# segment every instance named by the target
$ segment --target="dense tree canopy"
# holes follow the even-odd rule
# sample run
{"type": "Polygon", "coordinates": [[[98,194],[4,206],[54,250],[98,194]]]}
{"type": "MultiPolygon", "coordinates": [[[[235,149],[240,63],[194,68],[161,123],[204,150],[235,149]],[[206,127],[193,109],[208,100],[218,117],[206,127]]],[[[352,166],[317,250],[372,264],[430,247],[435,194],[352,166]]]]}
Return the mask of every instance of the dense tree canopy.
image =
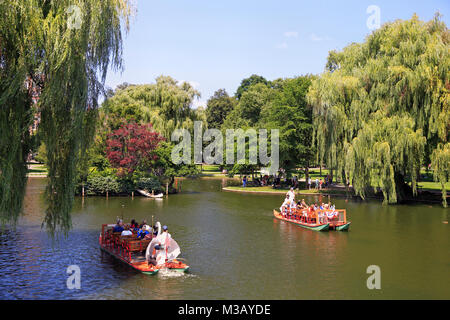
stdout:
{"type": "Polygon", "coordinates": [[[261,115],[260,126],[267,129],[280,129],[280,144],[279,148],[280,154],[280,163],[281,167],[288,170],[292,170],[298,168],[307,168],[314,163],[314,151],[312,147],[312,112],[306,101],[306,96],[311,83],[311,76],[305,76],[288,79],[277,80],[276,93],[270,107],[264,108],[261,115]]]}
{"type": "Polygon", "coordinates": [[[246,78],[242,80],[240,85],[237,90],[236,95],[236,99],[240,100],[244,92],[246,92],[250,87],[259,83],[266,85],[270,84],[269,83],[264,77],[257,75],[254,74],[248,78],[246,78]]]}
{"type": "Polygon", "coordinates": [[[385,25],[368,36],[365,42],[360,44],[351,44],[340,52],[333,51],[329,54],[326,72],[313,82],[308,97],[309,101],[314,107],[314,115],[315,143],[318,148],[320,160],[324,160],[329,167],[336,169],[343,179],[348,179],[360,196],[364,197],[368,187],[380,187],[385,197],[385,202],[395,203],[403,199],[408,190],[405,181],[407,177],[411,181],[412,193],[416,194],[416,186],[421,166],[433,159],[435,175],[442,183],[449,177],[448,166],[443,165],[444,155],[448,153],[450,118],[449,101],[449,84],[450,61],[449,47],[450,35],[447,27],[437,16],[432,21],[422,22],[415,16],[406,21],[399,20],[385,25]]]}
{"type": "Polygon", "coordinates": [[[232,111],[235,105],[235,99],[229,96],[225,89],[218,89],[214,94],[207,102],[206,115],[209,128],[220,128],[228,114],[232,111]]]}
{"type": "Polygon", "coordinates": [[[21,211],[26,181],[26,158],[30,148],[28,128],[33,114],[31,99],[33,93],[23,85],[27,78],[28,88],[36,86],[41,94],[38,107],[41,114],[40,130],[46,146],[48,173],[48,186],[46,191],[47,207],[44,225],[52,235],[58,228],[66,233],[71,227],[70,211],[73,204],[76,164],[91,139],[92,125],[96,112],[98,95],[102,92],[103,85],[108,67],[121,68],[122,26],[128,27],[128,20],[134,7],[126,0],[98,0],[86,1],[64,0],[32,0],[26,1],[10,0],[0,2],[0,87],[1,112],[0,117],[0,172],[0,214],[2,222],[16,222],[21,211]]]}
{"type": "MultiPolygon", "coordinates": [[[[302,76],[297,78],[277,79],[271,82],[265,81],[257,81],[247,86],[236,106],[229,114],[222,125],[222,130],[240,128],[244,130],[251,129],[265,129],[269,130],[276,129],[280,130],[279,153],[281,167],[288,171],[294,171],[300,168],[308,168],[314,160],[314,151],[312,147],[312,112],[306,101],[306,95],[311,84],[312,76],[302,76]]],[[[244,170],[256,170],[258,166],[251,166],[247,163],[243,165],[235,165],[234,172],[240,172],[244,170]]]]}
{"type": "MultiPolygon", "coordinates": [[[[118,176],[120,181],[130,184],[130,191],[144,180],[150,179],[153,183],[157,181],[163,185],[168,184],[170,193],[175,176],[197,175],[198,171],[194,165],[175,165],[170,158],[173,145],[170,141],[173,130],[183,128],[193,131],[194,121],[201,121],[206,124],[206,116],[202,108],[192,109],[193,100],[200,95],[188,82],[179,83],[169,76],[159,76],[154,84],[134,85],[125,83],[117,87],[115,91],[111,93],[102,105],[94,142],[89,153],[89,165],[96,168],[90,176],[100,175],[114,178],[118,176]]],[[[92,179],[85,176],[80,183],[88,183],[92,179]]]]}
{"type": "Polygon", "coordinates": [[[126,85],[116,90],[115,94],[102,105],[102,111],[106,126],[114,130],[118,128],[124,119],[140,122],[152,123],[155,130],[160,133],[166,138],[170,140],[171,133],[176,129],[184,128],[189,129],[193,128],[193,123],[195,120],[206,122],[206,117],[202,109],[198,110],[191,108],[195,98],[200,97],[200,93],[193,88],[189,83],[185,82],[180,84],[174,79],[168,76],[161,76],[156,79],[156,83],[152,84],[138,85],[126,85]]]}

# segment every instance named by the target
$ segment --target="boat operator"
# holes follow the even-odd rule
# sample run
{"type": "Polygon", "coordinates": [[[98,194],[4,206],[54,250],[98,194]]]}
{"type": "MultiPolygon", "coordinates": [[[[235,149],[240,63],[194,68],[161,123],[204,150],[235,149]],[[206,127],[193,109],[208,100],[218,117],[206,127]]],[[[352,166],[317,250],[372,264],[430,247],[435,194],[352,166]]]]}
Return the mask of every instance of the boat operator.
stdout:
{"type": "MultiPolygon", "coordinates": [[[[171,235],[168,231],[168,228],[165,224],[162,229],[163,229],[163,232],[153,240],[157,243],[156,244],[153,251],[151,255],[148,259],[148,263],[150,264],[157,265],[159,258],[158,260],[159,252],[157,251],[164,250],[165,250],[167,246],[169,246],[171,235]]],[[[167,256],[165,259],[167,260],[167,256]]]]}

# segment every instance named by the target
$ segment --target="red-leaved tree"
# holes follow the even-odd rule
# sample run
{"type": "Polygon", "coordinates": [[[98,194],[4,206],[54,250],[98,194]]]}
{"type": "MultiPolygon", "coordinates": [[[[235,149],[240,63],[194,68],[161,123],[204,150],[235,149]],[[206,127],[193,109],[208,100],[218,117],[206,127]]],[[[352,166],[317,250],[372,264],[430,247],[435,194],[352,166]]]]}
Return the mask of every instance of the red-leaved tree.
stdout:
{"type": "Polygon", "coordinates": [[[145,170],[150,169],[151,162],[157,160],[157,156],[155,155],[154,151],[164,139],[161,135],[153,130],[151,124],[137,124],[132,122],[130,123],[125,123],[118,129],[108,135],[107,143],[107,157],[113,168],[118,169],[117,174],[120,176],[124,176],[131,175],[136,169],[145,170]]]}

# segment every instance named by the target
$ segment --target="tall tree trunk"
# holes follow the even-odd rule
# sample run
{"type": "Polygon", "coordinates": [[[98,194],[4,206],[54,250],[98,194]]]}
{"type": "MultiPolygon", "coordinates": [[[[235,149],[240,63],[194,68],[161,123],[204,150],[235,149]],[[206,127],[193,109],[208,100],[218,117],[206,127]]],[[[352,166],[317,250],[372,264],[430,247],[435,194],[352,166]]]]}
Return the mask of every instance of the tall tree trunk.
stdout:
{"type": "Polygon", "coordinates": [[[398,172],[395,172],[394,175],[395,184],[397,199],[397,203],[401,203],[407,199],[413,197],[413,194],[412,189],[405,181],[404,175],[398,172]]]}
{"type": "Polygon", "coordinates": [[[309,172],[309,167],[307,167],[309,166],[305,167],[305,183],[306,187],[308,186],[309,172]]]}

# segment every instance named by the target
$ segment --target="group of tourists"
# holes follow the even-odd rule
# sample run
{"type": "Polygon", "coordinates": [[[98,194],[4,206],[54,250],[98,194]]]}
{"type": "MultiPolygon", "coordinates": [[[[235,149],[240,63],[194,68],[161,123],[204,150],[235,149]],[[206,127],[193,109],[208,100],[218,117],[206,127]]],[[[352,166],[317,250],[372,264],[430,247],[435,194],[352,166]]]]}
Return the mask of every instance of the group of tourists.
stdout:
{"type": "Polygon", "coordinates": [[[118,219],[116,224],[113,229],[113,232],[118,233],[116,232],[121,232],[121,236],[129,236],[136,235],[136,238],[141,240],[146,239],[152,239],[158,232],[156,225],[152,227],[148,225],[146,219],[140,224],[137,223],[135,219],[131,220],[131,224],[124,224],[122,219],[118,219]]]}
{"type": "Polygon", "coordinates": [[[310,176],[307,180],[308,189],[311,189],[313,182],[314,182],[315,189],[320,190],[329,186],[332,184],[332,178],[329,174],[327,175],[326,175],[324,179],[321,179],[317,178],[313,181],[310,176]]]}
{"type": "MultiPolygon", "coordinates": [[[[243,188],[251,186],[254,187],[267,186],[271,186],[274,188],[278,188],[283,186],[289,186],[295,189],[300,189],[300,181],[298,176],[292,176],[292,178],[287,178],[282,179],[278,176],[260,175],[260,177],[256,176],[250,181],[248,177],[244,176],[242,180],[242,184],[243,188]]],[[[308,189],[314,188],[318,190],[329,187],[333,181],[331,175],[327,174],[324,179],[320,178],[313,179],[309,176],[306,180],[306,182],[308,189]]]]}
{"type": "Polygon", "coordinates": [[[166,225],[162,226],[162,231],[160,234],[160,226],[159,222],[152,226],[149,225],[145,219],[140,225],[133,219],[130,224],[124,224],[122,219],[118,219],[116,225],[114,226],[112,231],[115,233],[121,232],[121,236],[129,236],[136,237],[137,240],[151,240],[151,244],[152,248],[151,252],[146,252],[146,259],[149,264],[153,264],[155,265],[159,263],[158,259],[159,253],[163,253],[164,258],[166,261],[167,248],[171,240],[171,236],[166,225]]]}
{"type": "MultiPolygon", "coordinates": [[[[133,219],[130,224],[124,224],[122,219],[118,219],[116,224],[113,229],[113,232],[116,233],[121,232],[121,236],[131,236],[135,235],[137,239],[146,240],[155,238],[158,234],[158,228],[156,224],[153,226],[148,225],[146,220],[139,224],[133,219]]],[[[166,225],[162,227],[163,232],[167,232],[168,228],[166,225]]]]}
{"type": "Polygon", "coordinates": [[[283,203],[280,208],[280,212],[284,218],[291,219],[299,220],[303,222],[316,222],[316,218],[324,218],[331,219],[335,218],[338,214],[335,209],[335,206],[330,203],[314,204],[308,205],[303,198],[300,202],[295,200],[295,195],[294,188],[290,188],[283,203]]]}

